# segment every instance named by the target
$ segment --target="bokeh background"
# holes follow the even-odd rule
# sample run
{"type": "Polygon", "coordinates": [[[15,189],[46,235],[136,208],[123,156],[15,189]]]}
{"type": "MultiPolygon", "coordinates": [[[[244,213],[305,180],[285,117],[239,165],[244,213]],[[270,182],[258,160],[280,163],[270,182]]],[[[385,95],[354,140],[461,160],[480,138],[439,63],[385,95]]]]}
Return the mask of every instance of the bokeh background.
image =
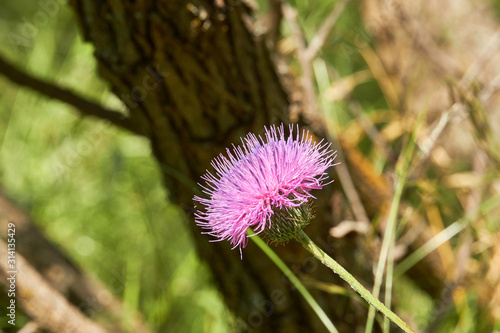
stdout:
{"type": "MultiPolygon", "coordinates": [[[[410,279],[399,279],[394,286],[394,298],[399,299],[398,310],[421,331],[430,328],[434,332],[485,332],[492,329],[500,330],[500,263],[499,234],[500,152],[498,143],[500,130],[499,87],[500,64],[499,29],[500,5],[499,1],[445,1],[430,5],[420,1],[387,9],[382,1],[349,1],[340,15],[312,67],[317,102],[328,122],[342,140],[359,151],[390,182],[394,180],[394,168],[407,133],[413,134],[422,149],[438,128],[439,122],[454,102],[465,105],[463,112],[451,115],[428,157],[409,178],[404,198],[402,220],[423,219],[425,228],[437,236],[455,222],[467,218],[468,224],[447,239],[437,238],[440,256],[449,273],[444,274],[454,288],[444,313],[435,321],[440,304],[417,289],[410,279]],[[470,74],[463,82],[457,72],[470,74]]],[[[0,188],[15,201],[41,230],[85,271],[100,280],[120,299],[131,313],[139,312],[154,332],[232,332],[233,317],[225,306],[208,269],[197,257],[186,224],[191,223],[175,205],[170,204],[148,142],[102,121],[83,118],[69,106],[13,84],[0,75],[0,188]]],[[[92,45],[83,42],[72,12],[64,2],[19,0],[0,3],[0,25],[1,55],[33,75],[61,85],[112,108],[124,110],[124,106],[97,74],[92,45]],[[43,3],[52,3],[48,12],[43,3]]],[[[276,46],[290,66],[292,75],[302,75],[293,23],[301,27],[304,40],[312,40],[331,11],[339,1],[297,0],[287,4],[297,13],[296,22],[282,21],[283,36],[276,46]]],[[[270,3],[260,0],[255,15],[264,28],[270,3]]],[[[30,321],[20,314],[17,319],[20,324],[30,321]]],[[[6,318],[2,316],[0,326],[7,328],[6,318]]]]}

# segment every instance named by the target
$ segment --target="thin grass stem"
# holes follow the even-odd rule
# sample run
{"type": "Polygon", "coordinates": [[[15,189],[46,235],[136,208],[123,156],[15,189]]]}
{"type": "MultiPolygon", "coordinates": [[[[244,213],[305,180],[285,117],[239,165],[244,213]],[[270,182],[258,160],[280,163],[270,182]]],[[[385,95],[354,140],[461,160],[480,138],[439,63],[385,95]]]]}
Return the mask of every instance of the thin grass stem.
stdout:
{"type": "Polygon", "coordinates": [[[305,248],[325,265],[331,269],[345,281],[363,298],[371,305],[382,313],[398,326],[405,332],[410,333],[414,333],[414,331],[398,316],[377,299],[346,270],[332,258],[329,256],[322,250],[302,231],[301,231],[296,238],[305,248]]]}
{"type": "Polygon", "coordinates": [[[248,229],[248,234],[253,236],[249,238],[254,241],[258,247],[262,250],[285,275],[296,288],[317,315],[322,322],[330,333],[338,333],[338,331],[330,319],[298,278],[269,246],[256,234],[252,230],[248,229]]]}
{"type": "MultiPolygon", "coordinates": [[[[380,289],[382,282],[386,263],[388,256],[390,245],[393,240],[396,228],[399,207],[406,181],[411,165],[411,161],[416,144],[414,139],[411,135],[405,150],[404,149],[396,165],[396,178],[394,194],[389,213],[387,225],[383,240],[382,247],[377,266],[373,290],[373,295],[375,298],[379,298],[380,289]]],[[[365,333],[372,333],[375,316],[375,308],[370,308],[365,329],[365,333]]],[[[423,115],[417,121],[417,129],[423,120],[423,115]]]]}
{"type": "MultiPolygon", "coordinates": [[[[391,309],[392,299],[393,276],[394,262],[394,251],[396,239],[395,232],[392,236],[392,240],[389,247],[389,253],[387,265],[386,282],[385,295],[385,299],[384,301],[387,308],[391,309]]],[[[390,333],[390,324],[389,319],[385,316],[383,326],[383,333],[390,333]]]]}

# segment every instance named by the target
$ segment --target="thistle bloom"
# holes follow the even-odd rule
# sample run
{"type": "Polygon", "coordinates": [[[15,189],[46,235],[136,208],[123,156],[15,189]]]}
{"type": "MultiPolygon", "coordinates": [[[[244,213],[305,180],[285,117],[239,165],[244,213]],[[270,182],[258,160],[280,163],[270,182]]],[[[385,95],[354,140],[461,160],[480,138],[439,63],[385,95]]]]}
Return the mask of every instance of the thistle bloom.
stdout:
{"type": "MultiPolygon", "coordinates": [[[[272,126],[265,130],[265,140],[250,133],[242,141],[242,145],[238,147],[234,146],[232,151],[227,148],[227,157],[222,154],[211,162],[216,171],[215,175],[207,171],[203,178],[207,184],[203,189],[208,198],[195,197],[194,200],[205,206],[195,214],[197,224],[207,230],[205,233],[215,236],[217,241],[229,239],[234,248],[240,246],[240,251],[248,244],[246,235],[248,228],[254,228],[256,233],[264,233],[271,241],[285,242],[294,237],[299,242],[313,255],[342,278],[370,304],[408,333],[415,333],[408,325],[369,292],[346,270],[317,246],[301,229],[311,220],[310,199],[314,198],[309,192],[314,189],[321,189],[328,177],[326,171],[333,163],[337,153],[330,151],[330,143],[314,143],[307,132],[302,132],[301,138],[298,129],[294,139],[293,126],[289,127],[289,134],[285,139],[284,126],[272,126]]],[[[329,331],[337,331],[324,313],[321,317],[329,331]]],[[[276,262],[280,260],[271,259],[276,262]]]]}
{"type": "Polygon", "coordinates": [[[195,214],[196,224],[208,231],[204,232],[215,237],[217,241],[229,239],[233,247],[245,247],[247,243],[246,235],[248,228],[252,228],[257,234],[272,227],[275,220],[273,216],[281,216],[287,209],[302,208],[315,198],[309,192],[314,189],[321,189],[328,176],[325,171],[332,165],[336,155],[330,148],[330,143],[321,142],[317,143],[313,142],[308,132],[303,131],[301,137],[297,126],[295,138],[293,125],[289,126],[289,134],[286,138],[283,123],[280,127],[272,126],[265,130],[265,139],[250,133],[242,140],[242,146],[233,146],[233,150],[226,149],[227,157],[221,154],[210,163],[216,170],[215,175],[208,171],[202,178],[207,186],[200,185],[209,198],[203,198],[195,196],[194,200],[202,204],[204,208],[195,214]]]}

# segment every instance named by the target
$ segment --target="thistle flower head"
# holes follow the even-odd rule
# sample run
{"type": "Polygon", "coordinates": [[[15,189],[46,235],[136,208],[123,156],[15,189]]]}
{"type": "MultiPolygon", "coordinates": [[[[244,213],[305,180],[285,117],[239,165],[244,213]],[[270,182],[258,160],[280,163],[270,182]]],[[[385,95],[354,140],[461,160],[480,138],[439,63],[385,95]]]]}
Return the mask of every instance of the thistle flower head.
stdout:
{"type": "MultiPolygon", "coordinates": [[[[321,189],[328,176],[325,171],[332,165],[336,155],[330,149],[330,143],[314,142],[308,132],[303,132],[301,137],[298,126],[294,135],[294,127],[290,124],[288,137],[286,136],[283,124],[279,127],[273,126],[265,130],[265,139],[249,133],[242,141],[242,145],[227,149],[227,156],[221,154],[211,162],[216,174],[208,172],[201,178],[207,182],[205,186],[201,185],[207,198],[195,196],[194,200],[203,205],[203,209],[198,210],[195,216],[196,223],[218,240],[229,240],[234,247],[245,247],[247,243],[247,231],[250,227],[257,233],[265,231],[281,221],[286,212],[303,216],[311,216],[300,212],[309,208],[309,202],[314,198],[310,191],[314,189],[321,189]]],[[[276,228],[275,232],[266,232],[266,235],[272,235],[279,231],[276,228]]],[[[279,241],[287,240],[278,236],[279,241]]],[[[281,227],[282,231],[290,229],[281,227]]]]}

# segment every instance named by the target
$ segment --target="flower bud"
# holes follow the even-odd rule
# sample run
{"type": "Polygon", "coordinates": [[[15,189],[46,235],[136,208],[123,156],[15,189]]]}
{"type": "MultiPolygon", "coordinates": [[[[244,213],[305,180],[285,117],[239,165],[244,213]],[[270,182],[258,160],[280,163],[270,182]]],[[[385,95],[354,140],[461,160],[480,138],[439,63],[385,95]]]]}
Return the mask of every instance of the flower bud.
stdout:
{"type": "Polygon", "coordinates": [[[262,232],[262,237],[269,243],[274,243],[278,244],[282,243],[286,243],[290,240],[296,237],[301,230],[310,223],[314,216],[311,206],[307,202],[297,207],[286,207],[274,210],[271,219],[271,225],[262,232]]]}

